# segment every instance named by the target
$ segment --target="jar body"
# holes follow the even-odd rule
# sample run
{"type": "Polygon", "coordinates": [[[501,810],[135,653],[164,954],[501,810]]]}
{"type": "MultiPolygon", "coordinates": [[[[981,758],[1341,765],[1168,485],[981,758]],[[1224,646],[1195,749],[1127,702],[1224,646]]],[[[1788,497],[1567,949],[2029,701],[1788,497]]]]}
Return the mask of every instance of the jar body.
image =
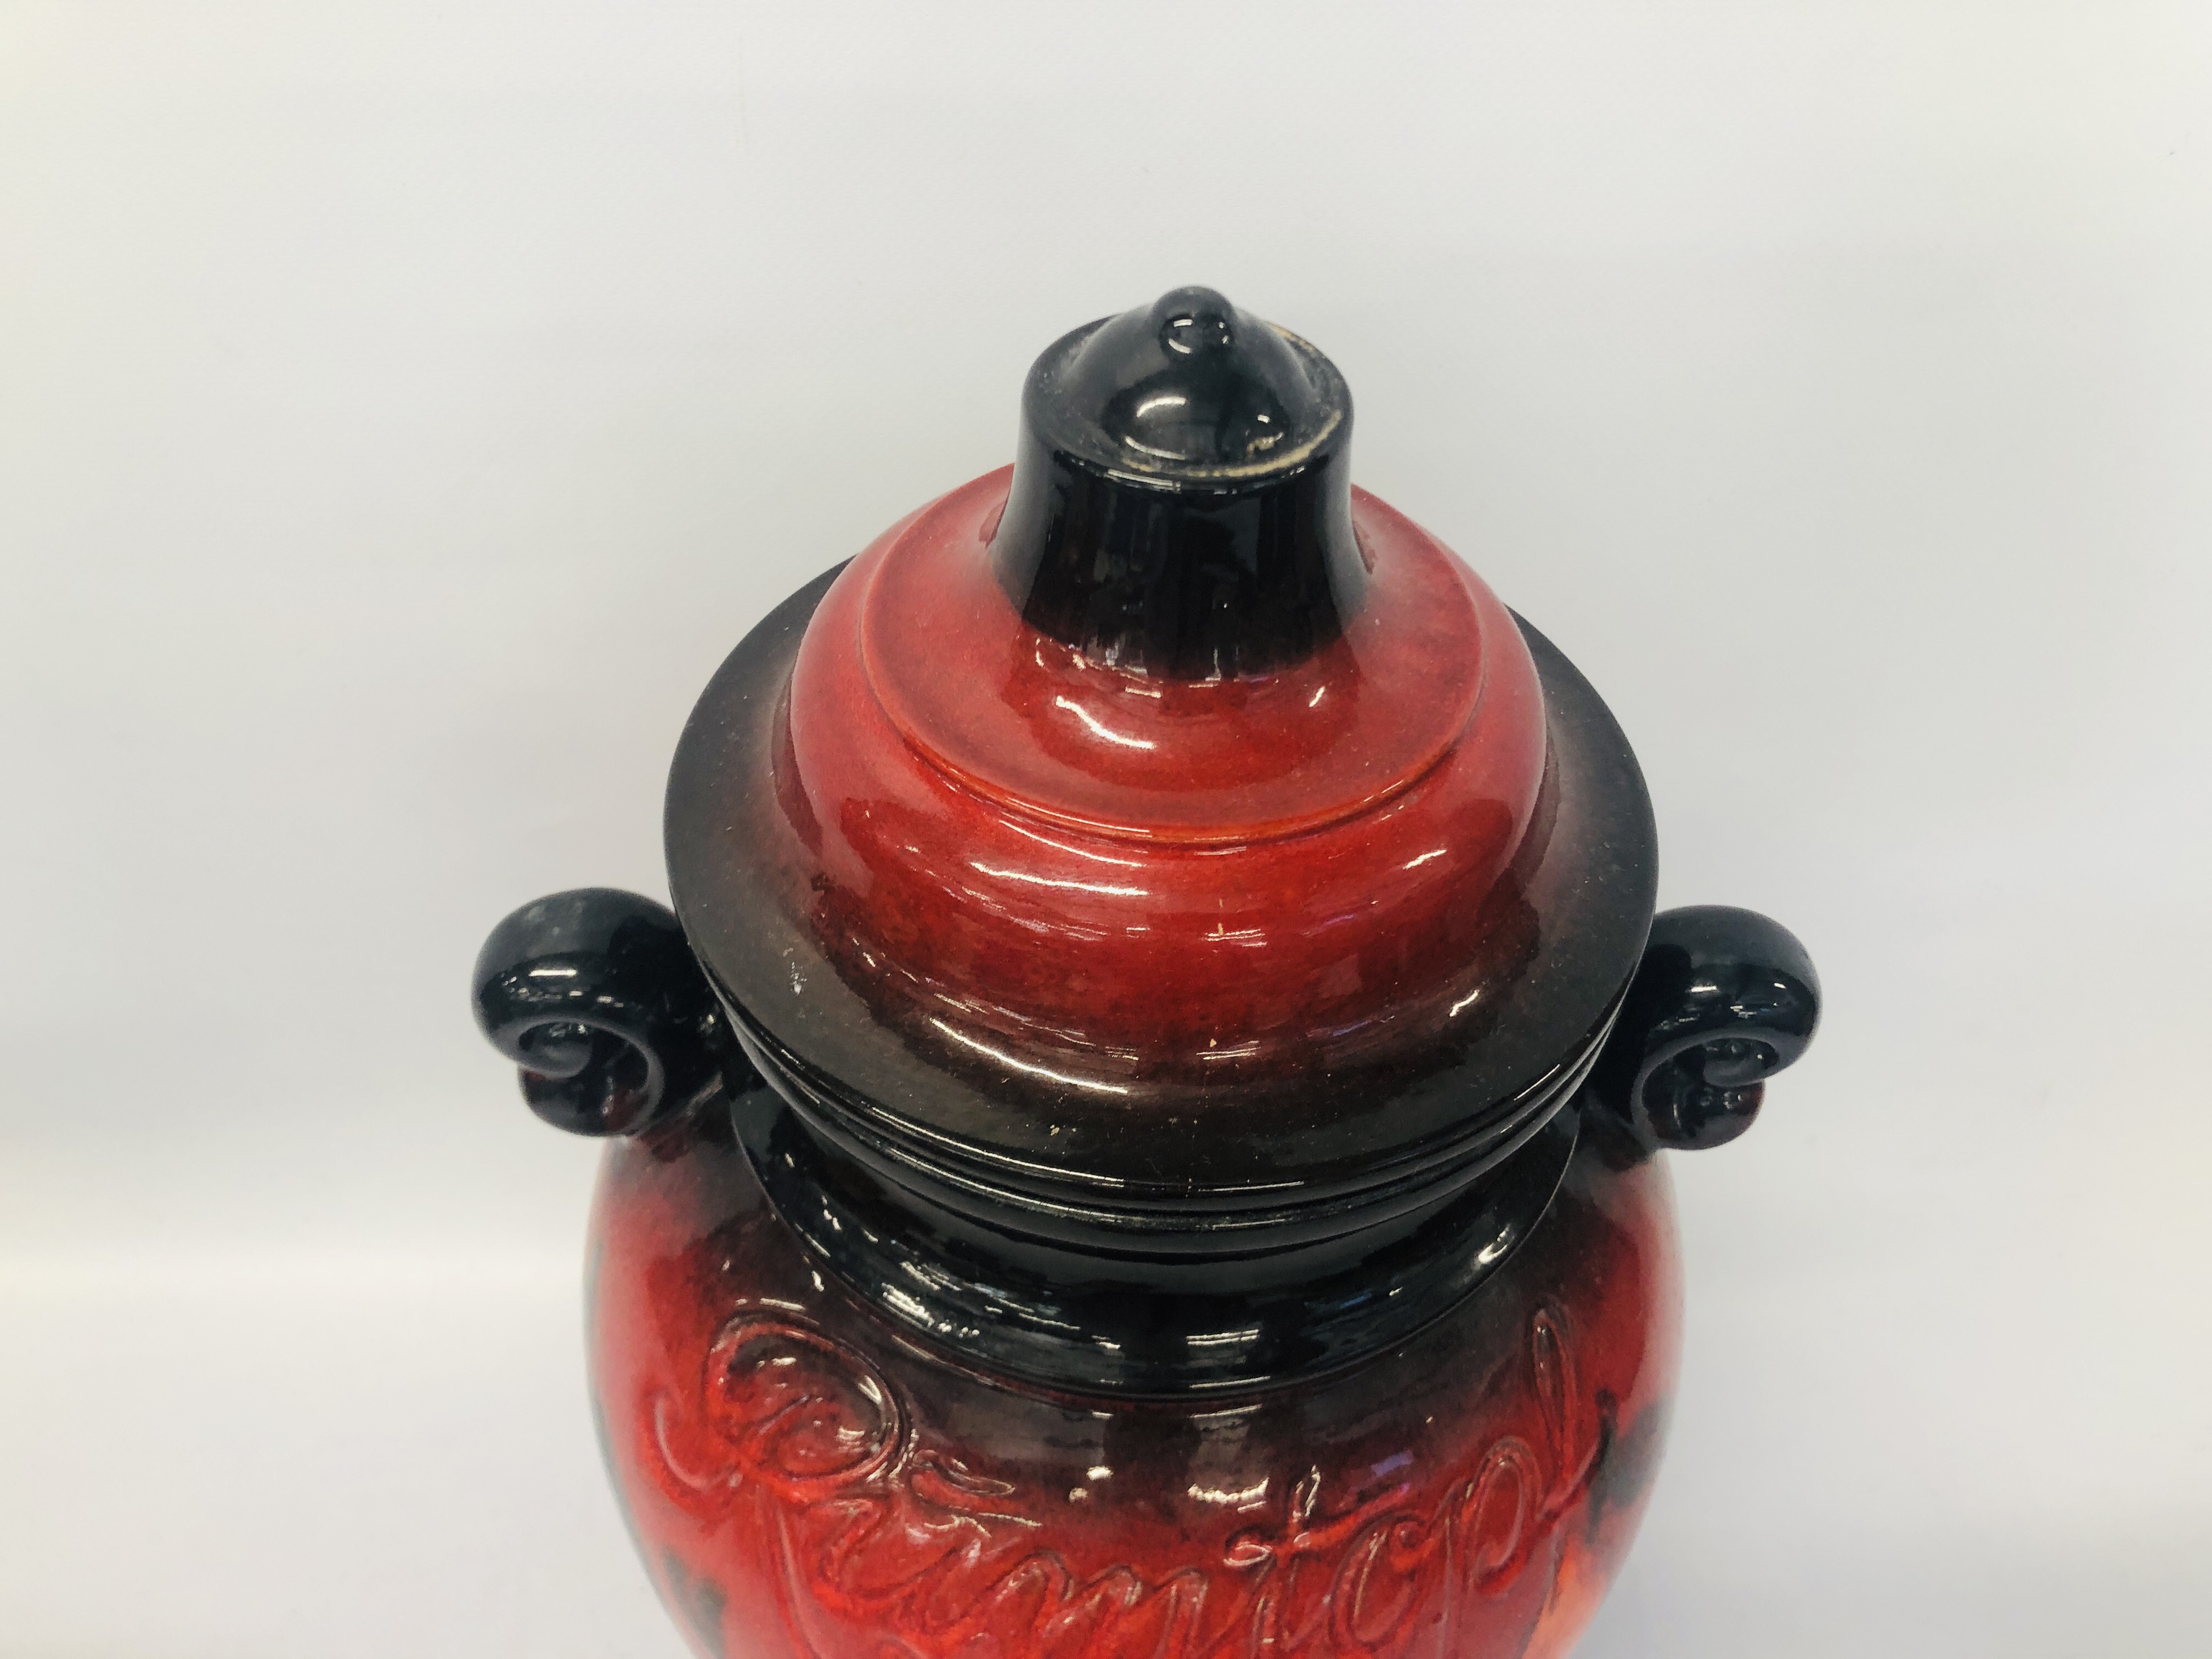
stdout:
{"type": "Polygon", "coordinates": [[[1616,1139],[1585,1131],[1558,1194],[1525,1243],[1469,1297],[1411,1339],[1328,1377],[1251,1394],[1146,1401],[1052,1395],[973,1370],[894,1330],[826,1275],[769,1203],[721,1114],[710,1109],[652,1136],[608,1146],[593,1216],[589,1317],[594,1400],[614,1483],[654,1582],[696,1650],[716,1659],[1197,1659],[1273,1650],[1322,1658],[1501,1659],[1564,1653],[1588,1620],[1632,1538],[1656,1462],[1676,1371],[1680,1261],[1664,1169],[1616,1139]]]}

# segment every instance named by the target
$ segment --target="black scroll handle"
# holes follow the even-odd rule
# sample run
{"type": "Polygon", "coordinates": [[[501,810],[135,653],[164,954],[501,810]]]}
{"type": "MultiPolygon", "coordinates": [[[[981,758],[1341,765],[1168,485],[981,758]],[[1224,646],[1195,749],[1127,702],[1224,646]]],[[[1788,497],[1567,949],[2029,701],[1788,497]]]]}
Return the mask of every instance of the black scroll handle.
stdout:
{"type": "Polygon", "coordinates": [[[1754,912],[1726,907],[1698,905],[1659,914],[1618,1020],[1592,1077],[1591,1090],[1647,1150],[1708,1148],[1731,1140],[1749,1127],[1763,1103],[1765,1079],[1794,1062],[1808,1047],[1819,1021],[1819,977],[1804,947],[1786,928],[1754,912]]]}
{"type": "Polygon", "coordinates": [[[635,1135],[679,1118],[750,1071],[673,913],[650,900],[615,889],[582,889],[544,897],[514,912],[492,929],[475,964],[473,1005],[477,1024],[494,1046],[521,1068],[522,1092],[533,1112],[560,1128],[588,1135],[635,1135]]]}

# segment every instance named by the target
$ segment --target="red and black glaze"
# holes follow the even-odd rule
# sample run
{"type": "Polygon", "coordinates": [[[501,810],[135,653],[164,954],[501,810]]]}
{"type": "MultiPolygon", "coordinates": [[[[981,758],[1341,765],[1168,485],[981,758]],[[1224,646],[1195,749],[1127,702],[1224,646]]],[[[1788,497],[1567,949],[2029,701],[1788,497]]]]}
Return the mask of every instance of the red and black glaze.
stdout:
{"type": "Polygon", "coordinates": [[[1798,1057],[1817,1021],[1818,983],[1797,941],[1764,917],[1711,907],[1652,916],[1656,837],[1635,757],[1588,683],[1436,540],[1348,481],[1349,393],[1324,356],[1203,289],[1183,289],[1056,342],[1031,371],[1015,465],[953,490],[787,601],[740,644],[707,689],[678,749],[665,813],[674,911],[606,889],[552,896],[503,921],[477,964],[477,1015],[544,1117],[611,1144],[592,1229],[593,1379],[610,1462],[648,1565],[702,1652],[763,1659],[960,1656],[1516,1655],[1560,1652],[1592,1610],[1641,1510],[1674,1375],[1678,1269],[1659,1147],[1717,1146],[1750,1122],[1765,1077],[1798,1057]]]}
{"type": "Polygon", "coordinates": [[[1221,1659],[1271,1650],[1323,1659],[1421,1659],[1562,1654],[1590,1616],[1631,1540],[1656,1468],[1677,1364],[1678,1259],[1665,1171],[1620,1130],[1585,1138],[1540,1224],[1499,1273],[1416,1334],[1329,1378],[1224,1399],[1121,1400],[1029,1388],[976,1368],[889,1323],[826,1272],[769,1202],[720,1114],[698,1113],[609,1148],[592,1227],[592,1384],[608,1463],[647,1568],[699,1653],[721,1659],[1221,1659]]]}

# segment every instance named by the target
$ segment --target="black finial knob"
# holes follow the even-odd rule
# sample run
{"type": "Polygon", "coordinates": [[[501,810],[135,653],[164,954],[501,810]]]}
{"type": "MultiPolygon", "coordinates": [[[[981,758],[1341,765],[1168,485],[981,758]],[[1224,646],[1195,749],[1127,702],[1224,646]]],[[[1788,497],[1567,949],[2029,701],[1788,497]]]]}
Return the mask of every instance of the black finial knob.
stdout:
{"type": "Polygon", "coordinates": [[[1030,623],[1102,661],[1136,672],[1191,679],[1262,672],[1306,655],[1333,640],[1358,606],[1365,574],[1349,520],[1350,393],[1334,367],[1311,346],[1242,311],[1213,290],[1193,286],[1067,334],[1042,356],[1028,377],[1013,488],[991,552],[1000,579],[1030,623]]]}

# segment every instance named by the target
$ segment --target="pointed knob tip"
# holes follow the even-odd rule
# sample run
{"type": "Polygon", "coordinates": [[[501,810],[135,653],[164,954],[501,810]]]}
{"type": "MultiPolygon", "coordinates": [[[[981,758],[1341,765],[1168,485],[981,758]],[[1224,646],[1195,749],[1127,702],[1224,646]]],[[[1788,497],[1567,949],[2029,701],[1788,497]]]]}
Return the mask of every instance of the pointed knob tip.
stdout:
{"type": "Polygon", "coordinates": [[[1155,302],[1149,317],[1163,349],[1180,356],[1198,356],[1231,349],[1237,343],[1237,309],[1219,292],[1198,285],[1172,289],[1155,302]]]}

